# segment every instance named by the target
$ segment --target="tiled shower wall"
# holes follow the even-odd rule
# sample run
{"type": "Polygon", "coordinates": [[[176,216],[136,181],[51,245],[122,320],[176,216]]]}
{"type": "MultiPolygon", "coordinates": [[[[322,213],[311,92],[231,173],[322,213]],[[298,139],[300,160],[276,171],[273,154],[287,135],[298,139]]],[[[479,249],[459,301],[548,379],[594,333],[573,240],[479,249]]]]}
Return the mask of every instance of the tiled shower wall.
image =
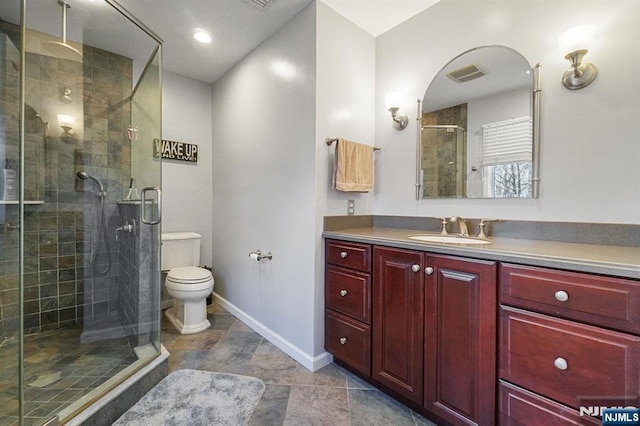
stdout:
{"type": "MultiPolygon", "coordinates": [[[[422,145],[429,147],[422,150],[423,180],[423,196],[427,198],[434,197],[456,197],[456,187],[462,187],[464,192],[461,196],[466,196],[466,164],[458,164],[457,158],[466,159],[466,143],[461,153],[457,152],[456,133],[448,133],[444,130],[432,130],[424,129],[422,133],[422,145]],[[456,181],[459,174],[465,180],[461,183],[456,181]],[[457,173],[457,168],[462,168],[463,173],[457,173]]],[[[456,125],[467,129],[467,104],[459,105],[423,114],[423,125],[456,125]]]]}
{"type": "MultiPolygon", "coordinates": [[[[40,115],[28,129],[25,138],[25,198],[34,198],[45,203],[25,206],[24,236],[25,329],[27,333],[118,315],[119,271],[118,245],[115,240],[115,227],[121,224],[116,203],[123,196],[123,187],[130,179],[130,145],[126,133],[130,118],[129,96],[132,90],[132,60],[84,45],[82,62],[54,58],[35,53],[26,53],[26,119],[31,109],[40,115]],[[100,200],[91,181],[79,181],[75,174],[82,169],[102,180],[108,195],[105,201],[105,217],[112,264],[107,275],[97,275],[92,265],[92,252],[97,244],[100,200]],[[55,115],[56,107],[65,107],[60,96],[64,88],[70,88],[72,101],[83,114],[76,118],[77,135],[63,136],[55,115]],[[39,121],[43,131],[37,131],[39,121]]],[[[3,205],[4,215],[0,229],[0,322],[5,337],[15,333],[18,327],[17,230],[5,225],[18,223],[18,205],[3,205]]],[[[6,140],[5,153],[7,157],[18,158],[18,101],[12,97],[16,88],[2,87],[0,106],[6,133],[17,136],[6,140]]],[[[16,77],[1,79],[3,85],[17,85],[18,63],[3,61],[2,70],[10,70],[16,77]]],[[[1,31],[17,42],[18,27],[2,22],[1,31]]],[[[106,247],[103,243],[99,246],[98,269],[106,268],[106,247]]],[[[37,33],[27,32],[27,38],[36,39],[37,33]]]]}

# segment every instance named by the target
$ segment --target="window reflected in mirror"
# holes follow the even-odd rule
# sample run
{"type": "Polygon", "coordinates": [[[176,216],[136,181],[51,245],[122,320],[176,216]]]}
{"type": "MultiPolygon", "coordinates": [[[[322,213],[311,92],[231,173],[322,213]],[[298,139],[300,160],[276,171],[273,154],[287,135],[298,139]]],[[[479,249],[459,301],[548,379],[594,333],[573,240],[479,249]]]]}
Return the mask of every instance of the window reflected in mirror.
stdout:
{"type": "Polygon", "coordinates": [[[521,198],[534,196],[533,185],[535,172],[533,135],[534,119],[534,72],[527,60],[513,49],[502,46],[486,46],[470,50],[458,56],[443,67],[433,80],[426,92],[422,104],[422,121],[419,139],[420,160],[417,178],[421,198],[521,198]]]}

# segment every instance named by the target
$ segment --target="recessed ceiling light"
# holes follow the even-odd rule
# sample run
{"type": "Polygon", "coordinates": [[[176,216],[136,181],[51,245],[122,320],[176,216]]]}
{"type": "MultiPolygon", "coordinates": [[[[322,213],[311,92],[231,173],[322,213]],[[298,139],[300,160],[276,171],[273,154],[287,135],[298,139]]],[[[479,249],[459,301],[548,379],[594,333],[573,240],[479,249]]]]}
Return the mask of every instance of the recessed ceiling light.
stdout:
{"type": "Polygon", "coordinates": [[[198,29],[195,33],[194,31],[193,37],[198,41],[202,43],[210,43],[212,40],[211,36],[207,33],[203,31],[199,30],[198,29]]]}

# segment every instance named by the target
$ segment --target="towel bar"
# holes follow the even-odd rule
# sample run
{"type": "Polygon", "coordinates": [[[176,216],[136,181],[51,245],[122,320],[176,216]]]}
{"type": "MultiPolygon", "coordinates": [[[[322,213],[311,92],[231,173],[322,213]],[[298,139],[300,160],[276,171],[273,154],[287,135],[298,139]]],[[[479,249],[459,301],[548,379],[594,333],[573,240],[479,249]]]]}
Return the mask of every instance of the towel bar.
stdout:
{"type": "MultiPolygon", "coordinates": [[[[340,139],[338,138],[326,138],[326,140],[325,141],[328,146],[330,146],[334,143],[332,142],[336,142],[340,139]]],[[[373,151],[378,151],[382,149],[375,147],[374,148],[373,146],[373,151]]]]}

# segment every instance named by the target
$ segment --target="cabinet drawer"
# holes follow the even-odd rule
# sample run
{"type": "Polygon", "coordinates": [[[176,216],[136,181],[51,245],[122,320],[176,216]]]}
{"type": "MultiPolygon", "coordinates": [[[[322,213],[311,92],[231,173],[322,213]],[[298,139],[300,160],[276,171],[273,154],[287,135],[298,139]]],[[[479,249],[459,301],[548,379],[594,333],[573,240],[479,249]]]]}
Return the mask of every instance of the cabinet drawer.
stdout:
{"type": "Polygon", "coordinates": [[[500,403],[499,410],[499,424],[502,426],[535,426],[546,425],[563,426],[586,425],[601,425],[601,421],[588,416],[580,416],[577,410],[569,408],[556,402],[502,381],[500,381],[499,390],[499,399],[500,403]]]}
{"type": "Polygon", "coordinates": [[[500,272],[500,285],[501,303],[615,329],[640,334],[640,282],[635,280],[598,276],[580,273],[559,271],[542,268],[502,264],[500,272]]]}
{"type": "Polygon", "coordinates": [[[508,381],[577,409],[579,405],[578,397],[603,396],[618,397],[628,395],[637,395],[640,391],[640,337],[630,335],[528,312],[513,308],[501,307],[500,366],[500,377],[508,381]]]}
{"type": "Polygon", "coordinates": [[[359,270],[361,271],[368,272],[371,270],[371,246],[367,244],[363,244],[350,242],[346,242],[334,240],[327,240],[325,254],[326,258],[326,262],[331,264],[359,270]]]}
{"type": "Polygon", "coordinates": [[[328,265],[326,269],[325,280],[325,298],[326,306],[331,309],[350,316],[360,321],[371,324],[371,274],[351,270],[335,266],[328,265]]]}
{"type": "Polygon", "coordinates": [[[371,331],[370,326],[330,310],[325,310],[325,349],[337,358],[363,374],[370,376],[371,370],[371,331]]]}

